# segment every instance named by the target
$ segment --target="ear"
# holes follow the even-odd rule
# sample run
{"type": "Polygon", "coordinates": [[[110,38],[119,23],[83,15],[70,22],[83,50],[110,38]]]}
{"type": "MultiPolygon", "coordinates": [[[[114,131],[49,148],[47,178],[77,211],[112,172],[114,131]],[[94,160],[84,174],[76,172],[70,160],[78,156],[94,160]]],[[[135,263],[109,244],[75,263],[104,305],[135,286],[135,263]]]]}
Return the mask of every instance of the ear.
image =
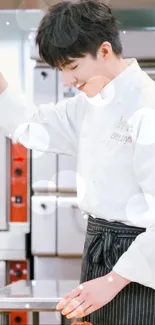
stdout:
{"type": "Polygon", "coordinates": [[[101,58],[101,55],[103,59],[105,59],[112,55],[113,52],[111,44],[109,42],[106,42],[102,43],[102,44],[99,49],[99,54],[101,58]]]}

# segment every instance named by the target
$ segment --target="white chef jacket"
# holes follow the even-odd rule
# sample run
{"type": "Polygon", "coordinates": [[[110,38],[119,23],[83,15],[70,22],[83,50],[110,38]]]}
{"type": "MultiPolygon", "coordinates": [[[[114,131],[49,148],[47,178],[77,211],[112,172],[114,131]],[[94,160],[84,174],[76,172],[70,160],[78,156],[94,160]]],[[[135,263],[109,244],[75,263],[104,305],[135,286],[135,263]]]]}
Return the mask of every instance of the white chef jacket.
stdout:
{"type": "Polygon", "coordinates": [[[138,236],[129,248],[120,258],[113,269],[118,274],[130,280],[155,289],[155,110],[155,83],[140,68],[135,59],[129,59],[127,68],[104,88],[96,97],[90,99],[83,93],[69,99],[60,102],[56,105],[51,103],[38,107],[28,102],[25,98],[9,85],[0,98],[0,125],[8,136],[14,141],[22,144],[28,148],[57,153],[64,153],[70,155],[77,155],[77,187],[78,205],[81,210],[98,218],[103,218],[111,221],[115,220],[130,225],[146,228],[146,231],[138,236]]]}

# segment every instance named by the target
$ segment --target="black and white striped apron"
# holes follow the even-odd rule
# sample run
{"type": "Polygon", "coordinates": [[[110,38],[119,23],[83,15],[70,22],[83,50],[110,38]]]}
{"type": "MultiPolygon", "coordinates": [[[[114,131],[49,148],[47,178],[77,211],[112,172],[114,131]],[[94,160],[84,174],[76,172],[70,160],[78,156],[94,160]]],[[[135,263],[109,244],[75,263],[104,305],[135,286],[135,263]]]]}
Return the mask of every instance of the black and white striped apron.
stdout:
{"type": "MultiPolygon", "coordinates": [[[[109,273],[120,257],[129,247],[136,237],[141,233],[145,231],[145,229],[128,226],[118,222],[109,222],[102,219],[95,219],[89,216],[82,264],[81,283],[103,276],[109,273]]],[[[136,283],[132,283],[127,286],[108,304],[102,308],[83,319],[90,322],[94,325],[155,325],[155,290],[136,283]]]]}

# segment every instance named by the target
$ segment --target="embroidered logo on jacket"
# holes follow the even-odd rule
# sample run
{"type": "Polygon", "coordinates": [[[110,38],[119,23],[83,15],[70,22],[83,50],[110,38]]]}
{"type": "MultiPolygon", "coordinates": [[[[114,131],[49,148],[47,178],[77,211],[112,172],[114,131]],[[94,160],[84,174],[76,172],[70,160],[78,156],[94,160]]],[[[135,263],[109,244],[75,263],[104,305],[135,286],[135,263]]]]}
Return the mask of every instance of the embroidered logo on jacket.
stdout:
{"type": "Polygon", "coordinates": [[[131,143],[133,142],[131,134],[133,130],[133,126],[128,123],[127,121],[123,120],[123,115],[116,126],[115,132],[111,135],[111,139],[118,141],[124,144],[131,143]]]}

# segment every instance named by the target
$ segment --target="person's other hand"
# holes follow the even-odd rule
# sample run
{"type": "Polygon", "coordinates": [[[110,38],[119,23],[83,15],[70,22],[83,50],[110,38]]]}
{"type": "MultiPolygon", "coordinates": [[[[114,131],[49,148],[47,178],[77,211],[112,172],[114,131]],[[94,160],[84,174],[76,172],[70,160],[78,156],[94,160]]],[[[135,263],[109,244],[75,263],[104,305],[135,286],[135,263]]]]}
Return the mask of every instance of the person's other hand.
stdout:
{"type": "Polygon", "coordinates": [[[0,71],[0,95],[5,91],[8,85],[8,84],[4,77],[2,73],[0,71]]]}

